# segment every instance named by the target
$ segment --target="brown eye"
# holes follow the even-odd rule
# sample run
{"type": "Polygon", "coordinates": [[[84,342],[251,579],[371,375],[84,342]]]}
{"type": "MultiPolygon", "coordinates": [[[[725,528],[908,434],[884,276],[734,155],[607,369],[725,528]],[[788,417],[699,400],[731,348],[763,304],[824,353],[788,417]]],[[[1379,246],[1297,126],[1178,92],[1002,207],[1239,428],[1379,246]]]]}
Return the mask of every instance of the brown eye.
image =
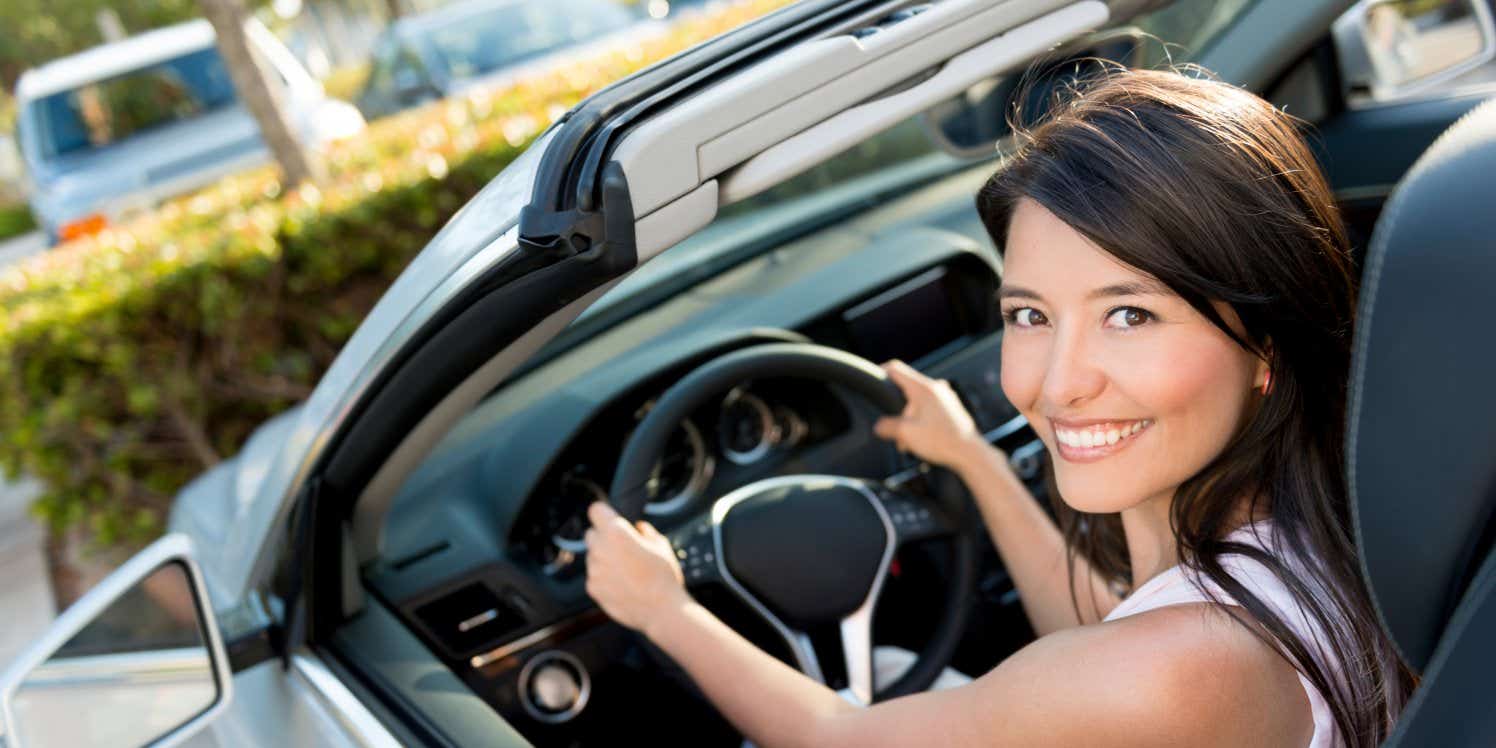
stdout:
{"type": "Polygon", "coordinates": [[[1153,315],[1148,311],[1135,307],[1119,307],[1109,314],[1107,320],[1107,326],[1125,329],[1139,327],[1154,319],[1153,315]]]}
{"type": "Polygon", "coordinates": [[[1047,323],[1047,319],[1042,312],[1030,307],[1020,307],[1009,310],[1005,315],[1006,321],[1011,325],[1022,328],[1039,326],[1047,323]]]}

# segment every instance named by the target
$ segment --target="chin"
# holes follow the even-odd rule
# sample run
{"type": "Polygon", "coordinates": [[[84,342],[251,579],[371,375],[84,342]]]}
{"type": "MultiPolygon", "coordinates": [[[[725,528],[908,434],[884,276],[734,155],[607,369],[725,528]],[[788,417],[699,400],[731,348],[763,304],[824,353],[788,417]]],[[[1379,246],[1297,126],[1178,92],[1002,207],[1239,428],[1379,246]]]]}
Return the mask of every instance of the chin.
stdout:
{"type": "Polygon", "coordinates": [[[1054,465],[1055,483],[1065,504],[1078,512],[1097,514],[1118,513],[1139,504],[1150,494],[1145,487],[1128,478],[1122,471],[1096,465],[1064,465],[1061,459],[1052,455],[1054,465]]]}

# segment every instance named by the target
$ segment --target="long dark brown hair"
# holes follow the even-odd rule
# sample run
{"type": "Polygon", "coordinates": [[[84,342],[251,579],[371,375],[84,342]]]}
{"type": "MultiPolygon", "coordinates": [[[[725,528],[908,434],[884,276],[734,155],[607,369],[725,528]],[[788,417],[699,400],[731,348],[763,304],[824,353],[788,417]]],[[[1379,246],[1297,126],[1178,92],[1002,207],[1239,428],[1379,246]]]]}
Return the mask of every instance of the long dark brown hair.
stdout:
{"type": "MultiPolygon", "coordinates": [[[[1032,128],[1018,128],[1019,147],[980,191],[976,202],[985,226],[1001,248],[1017,200],[1029,197],[1125,264],[1158,279],[1244,348],[1268,361],[1272,389],[1221,453],[1178,488],[1170,511],[1180,561],[1198,582],[1213,582],[1249,614],[1232,616],[1282,654],[1324,694],[1348,746],[1375,746],[1386,736],[1414,681],[1380,626],[1357,567],[1342,459],[1356,278],[1350,249],[1331,191],[1293,119],[1249,92],[1204,76],[1203,71],[1142,71],[1109,67],[1064,88],[1032,128]],[[1256,594],[1226,572],[1221,557],[1233,553],[1255,560],[1274,572],[1328,641],[1305,640],[1256,594]],[[1275,529],[1267,550],[1224,540],[1249,496],[1251,517],[1268,515],[1275,529]],[[1230,305],[1245,332],[1239,335],[1212,305],[1217,301],[1230,305]]],[[[1114,585],[1133,585],[1120,516],[1076,512],[1050,492],[1073,560],[1078,553],[1114,585]]]]}

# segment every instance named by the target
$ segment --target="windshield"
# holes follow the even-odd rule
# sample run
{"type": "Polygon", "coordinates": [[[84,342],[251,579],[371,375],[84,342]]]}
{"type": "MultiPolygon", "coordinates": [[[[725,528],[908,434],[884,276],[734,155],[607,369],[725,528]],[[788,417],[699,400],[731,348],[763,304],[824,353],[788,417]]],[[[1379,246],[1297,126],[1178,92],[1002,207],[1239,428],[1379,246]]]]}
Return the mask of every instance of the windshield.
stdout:
{"type": "Polygon", "coordinates": [[[216,48],[208,48],[108,79],[93,82],[39,99],[30,106],[37,126],[39,150],[43,158],[50,159],[109,146],[134,135],[198,116],[205,112],[232,104],[235,100],[234,89],[216,48]]]}
{"type": "Polygon", "coordinates": [[[548,0],[542,3],[528,0],[461,17],[428,32],[427,41],[452,79],[468,78],[492,72],[542,54],[587,41],[628,25],[633,20],[627,11],[611,2],[588,2],[584,0],[548,0]]]}

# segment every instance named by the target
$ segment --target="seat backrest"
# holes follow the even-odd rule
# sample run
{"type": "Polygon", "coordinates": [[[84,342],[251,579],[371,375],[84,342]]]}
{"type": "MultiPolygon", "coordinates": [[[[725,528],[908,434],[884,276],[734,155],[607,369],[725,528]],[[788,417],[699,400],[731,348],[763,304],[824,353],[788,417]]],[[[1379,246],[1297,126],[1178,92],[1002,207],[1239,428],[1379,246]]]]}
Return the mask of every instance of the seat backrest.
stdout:
{"type": "Polygon", "coordinates": [[[1488,701],[1496,689],[1496,555],[1491,552],[1496,529],[1496,103],[1495,99],[1473,110],[1443,134],[1399,183],[1378,222],[1367,258],[1356,327],[1347,439],[1347,465],[1358,549],[1378,614],[1404,657],[1424,677],[1388,745],[1496,745],[1496,711],[1488,701]]]}

